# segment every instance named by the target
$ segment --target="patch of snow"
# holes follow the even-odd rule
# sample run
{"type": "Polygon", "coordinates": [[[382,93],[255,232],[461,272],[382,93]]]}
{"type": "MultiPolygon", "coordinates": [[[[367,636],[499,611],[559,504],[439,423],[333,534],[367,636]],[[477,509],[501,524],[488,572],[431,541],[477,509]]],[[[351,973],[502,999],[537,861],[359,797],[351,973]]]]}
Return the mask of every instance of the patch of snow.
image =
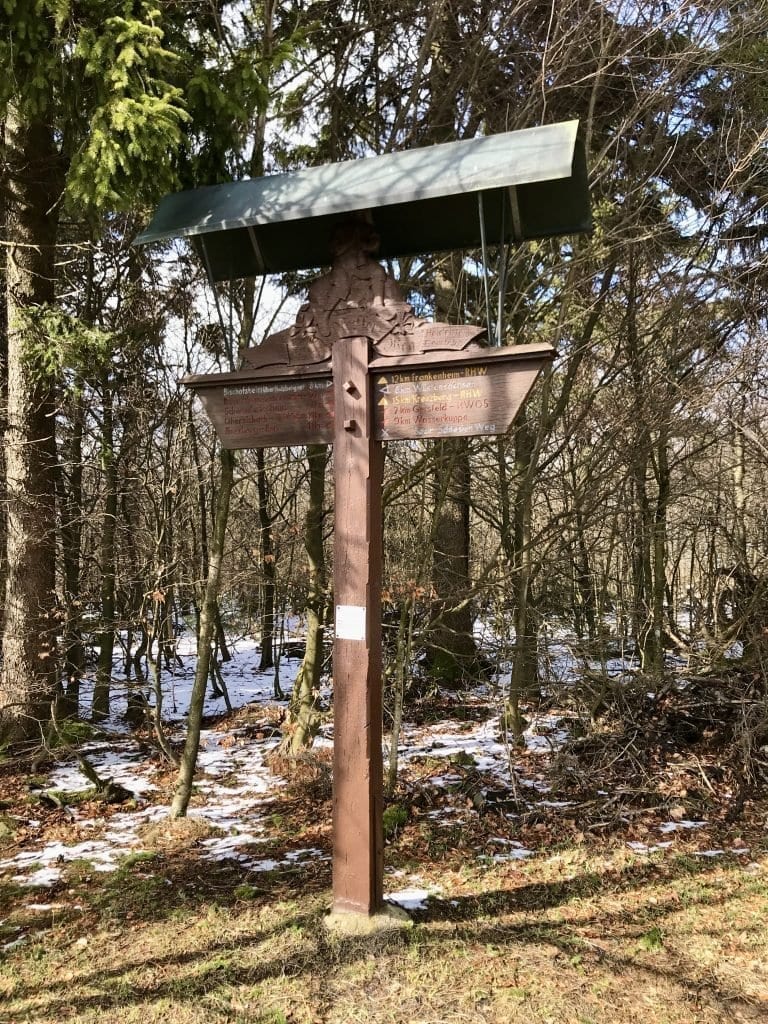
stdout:
{"type": "Polygon", "coordinates": [[[207,850],[206,859],[215,860],[230,859],[247,860],[247,856],[237,851],[241,846],[248,846],[264,842],[264,837],[260,838],[249,832],[244,832],[239,834],[212,838],[201,841],[200,845],[207,850]]]}
{"type": "Polygon", "coordinates": [[[249,862],[244,858],[243,859],[244,864],[250,871],[259,872],[267,872],[275,870],[279,867],[279,862],[271,859],[267,859],[259,861],[249,862]]]}
{"type": "MultiPolygon", "coordinates": [[[[156,790],[156,786],[148,777],[157,770],[158,766],[146,761],[146,755],[133,740],[117,743],[113,742],[108,743],[102,742],[83,745],[82,752],[102,779],[110,779],[137,795],[156,790]]],[[[78,763],[71,761],[59,765],[51,775],[48,788],[63,792],[76,792],[90,787],[91,783],[82,772],[78,763]]]]}
{"type": "Polygon", "coordinates": [[[569,731],[561,725],[562,717],[555,715],[537,715],[525,731],[523,735],[527,750],[534,752],[553,752],[562,748],[569,738],[569,731]]]}
{"type": "Polygon", "coordinates": [[[622,657],[606,659],[605,668],[608,676],[614,679],[619,679],[630,674],[639,667],[639,663],[632,655],[626,655],[622,657]]]}
{"type": "Polygon", "coordinates": [[[694,856],[712,858],[721,856],[725,855],[726,851],[722,849],[711,849],[713,850],[699,851],[694,852],[694,856]]]}
{"type": "Polygon", "coordinates": [[[699,821],[683,820],[677,821],[671,821],[663,823],[658,827],[660,832],[667,834],[680,830],[685,830],[696,829],[705,827],[708,823],[703,820],[699,821]]]}
{"type": "Polygon", "coordinates": [[[283,862],[292,863],[309,859],[319,859],[324,860],[329,858],[320,848],[307,848],[288,852],[283,862]]]}
{"type": "Polygon", "coordinates": [[[734,641],[723,653],[724,657],[728,659],[735,660],[741,659],[743,656],[743,641],[734,641]]]}
{"type": "Polygon", "coordinates": [[[458,775],[450,774],[443,774],[445,775],[431,776],[429,780],[431,784],[437,788],[444,788],[461,783],[462,777],[458,775]]]}
{"type": "MultiPolygon", "coordinates": [[[[259,668],[261,654],[258,640],[253,637],[242,637],[228,641],[232,661],[220,664],[233,708],[252,702],[273,700],[274,688],[274,668],[262,672],[259,668]]],[[[176,650],[184,665],[174,662],[172,670],[163,670],[161,678],[163,687],[162,717],[165,722],[181,722],[188,714],[194,675],[196,644],[194,633],[186,632],[177,639],[176,650]]],[[[129,689],[136,688],[136,683],[124,681],[124,652],[118,649],[115,653],[109,717],[102,727],[113,733],[126,735],[130,731],[125,719],[129,689]]],[[[280,684],[286,696],[290,694],[298,665],[292,658],[281,660],[280,684]]],[[[81,712],[84,718],[89,718],[94,678],[87,675],[82,681],[80,694],[81,712]]],[[[223,697],[212,697],[208,688],[204,704],[204,715],[209,716],[223,712],[226,706],[223,697]]],[[[142,689],[150,707],[155,707],[155,698],[152,685],[147,683],[142,689]]],[[[294,623],[297,629],[301,626],[298,618],[294,623]]],[[[295,638],[287,632],[286,639],[295,638]]]]}
{"type": "Polygon", "coordinates": [[[420,889],[415,888],[407,888],[394,892],[385,894],[385,901],[396,904],[406,910],[422,910],[427,908],[427,903],[429,899],[433,894],[425,889],[420,889]]]}
{"type": "Polygon", "coordinates": [[[214,861],[223,860],[236,860],[245,869],[258,872],[275,870],[280,867],[304,863],[308,860],[328,860],[329,856],[320,848],[308,848],[290,851],[281,860],[258,858],[240,849],[265,842],[264,837],[259,837],[251,833],[240,834],[204,840],[200,845],[206,848],[205,859],[214,861]]]}
{"type": "Polygon", "coordinates": [[[636,853],[648,854],[669,848],[673,845],[672,841],[665,841],[654,844],[649,844],[638,841],[628,841],[626,845],[636,853]]]}
{"type": "Polygon", "coordinates": [[[495,844],[507,847],[503,852],[492,854],[490,859],[495,863],[501,863],[514,860],[521,860],[534,855],[535,851],[530,850],[524,847],[520,842],[500,837],[494,837],[489,841],[495,844]]]}
{"type": "Polygon", "coordinates": [[[26,851],[6,860],[0,861],[0,869],[14,867],[22,869],[33,864],[43,865],[33,875],[19,874],[13,876],[13,880],[22,884],[43,885],[59,880],[61,871],[51,865],[67,863],[76,860],[88,860],[95,871],[110,872],[117,868],[117,859],[127,852],[127,848],[121,848],[119,833],[107,841],[87,841],[69,846],[59,842],[50,843],[38,850],[26,851]]]}
{"type": "Polygon", "coordinates": [[[402,761],[406,762],[423,759],[426,755],[432,758],[451,758],[459,755],[472,757],[477,769],[506,777],[506,746],[496,740],[496,722],[491,721],[474,725],[465,731],[448,731],[449,727],[444,722],[419,731],[410,726],[405,731],[407,748],[402,751],[402,761]]]}
{"type": "Polygon", "coordinates": [[[524,787],[534,789],[536,792],[543,793],[551,792],[551,786],[542,780],[522,777],[518,779],[518,783],[524,787]]]}
{"type": "Polygon", "coordinates": [[[441,820],[447,817],[453,816],[457,816],[460,822],[465,820],[466,816],[466,808],[446,806],[444,807],[425,812],[424,817],[436,820],[441,820]]]}
{"type": "Polygon", "coordinates": [[[41,868],[34,871],[30,874],[13,876],[13,880],[26,887],[49,887],[53,885],[61,879],[61,870],[57,868],[41,868]]]}

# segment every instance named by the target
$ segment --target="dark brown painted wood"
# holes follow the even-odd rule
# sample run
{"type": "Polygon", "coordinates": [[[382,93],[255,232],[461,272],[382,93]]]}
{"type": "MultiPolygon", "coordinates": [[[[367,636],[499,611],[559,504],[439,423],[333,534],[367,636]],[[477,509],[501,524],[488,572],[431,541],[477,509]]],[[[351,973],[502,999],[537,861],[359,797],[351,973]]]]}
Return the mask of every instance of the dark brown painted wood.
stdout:
{"type": "Polygon", "coordinates": [[[236,373],[189,376],[183,381],[199,394],[225,448],[334,443],[335,519],[334,557],[335,623],[333,670],[334,702],[333,910],[373,916],[383,904],[382,672],[381,617],[383,440],[505,433],[545,363],[555,355],[549,344],[490,350],[481,343],[481,328],[426,323],[415,316],[396,285],[370,257],[365,239],[340,237],[332,271],[309,286],[309,301],[299,312],[295,326],[270,337],[256,350],[243,352],[244,368],[236,373]]]}
{"type": "Polygon", "coordinates": [[[332,349],[336,428],[334,455],[335,511],[334,550],[334,597],[336,606],[333,669],[334,715],[334,792],[333,911],[373,914],[382,908],[383,892],[381,633],[382,513],[381,506],[383,455],[381,445],[374,439],[370,381],[367,370],[369,341],[364,337],[339,341],[332,349]]]}
{"type": "Polygon", "coordinates": [[[373,373],[375,416],[375,436],[382,440],[481,436],[506,433],[539,374],[546,360],[539,356],[513,362],[486,359],[483,363],[440,364],[433,367],[373,373]]]}
{"type": "Polygon", "coordinates": [[[311,443],[331,443],[334,438],[333,389],[330,377],[309,379],[282,377],[270,380],[253,379],[251,374],[225,384],[199,387],[197,391],[225,449],[256,448],[283,445],[303,445],[311,443]]]}

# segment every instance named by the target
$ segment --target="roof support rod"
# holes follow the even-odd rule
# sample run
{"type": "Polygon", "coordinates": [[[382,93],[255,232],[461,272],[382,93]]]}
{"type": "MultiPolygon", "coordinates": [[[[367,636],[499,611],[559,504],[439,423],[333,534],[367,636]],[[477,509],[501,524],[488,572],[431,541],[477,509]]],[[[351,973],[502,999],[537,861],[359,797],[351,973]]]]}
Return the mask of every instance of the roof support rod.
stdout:
{"type": "Polygon", "coordinates": [[[510,186],[508,189],[512,222],[512,237],[516,244],[522,243],[523,239],[522,223],[521,216],[518,192],[517,186],[510,186]]]}
{"type": "Polygon", "coordinates": [[[258,293],[250,320],[248,335],[245,341],[245,348],[251,347],[252,340],[257,317],[261,307],[261,303],[267,277],[262,274],[258,293]]]}
{"type": "Polygon", "coordinates": [[[265,274],[266,267],[262,251],[260,246],[253,226],[249,225],[247,228],[249,238],[256,260],[258,274],[265,274]]]}
{"type": "Polygon", "coordinates": [[[499,342],[496,341],[492,318],[488,274],[488,259],[485,220],[484,212],[483,195],[482,191],[478,191],[478,212],[481,244],[483,267],[483,277],[485,298],[487,327],[490,343],[494,345],[499,342]]]}
{"type": "MultiPolygon", "coordinates": [[[[499,297],[497,334],[499,346],[502,342],[503,314],[503,303],[506,297],[510,258],[510,244],[505,243],[506,227],[506,204],[502,203],[502,228],[501,237],[504,244],[499,257],[499,297]]],[[[509,186],[507,190],[509,199],[511,216],[511,239],[518,246],[524,241],[518,191],[517,186],[509,186]]]]}
{"type": "Polygon", "coordinates": [[[507,248],[506,239],[506,205],[503,200],[503,192],[502,199],[500,234],[497,279],[498,289],[497,323],[496,330],[495,343],[498,347],[503,344],[504,333],[503,328],[504,307],[506,296],[507,248]]]}
{"type": "Polygon", "coordinates": [[[215,280],[213,275],[210,257],[203,234],[200,238],[201,249],[207,277],[212,290],[218,317],[225,341],[226,351],[230,370],[235,370],[235,362],[231,336],[232,330],[232,294],[230,281],[230,321],[227,325],[220,302],[215,280]]]}

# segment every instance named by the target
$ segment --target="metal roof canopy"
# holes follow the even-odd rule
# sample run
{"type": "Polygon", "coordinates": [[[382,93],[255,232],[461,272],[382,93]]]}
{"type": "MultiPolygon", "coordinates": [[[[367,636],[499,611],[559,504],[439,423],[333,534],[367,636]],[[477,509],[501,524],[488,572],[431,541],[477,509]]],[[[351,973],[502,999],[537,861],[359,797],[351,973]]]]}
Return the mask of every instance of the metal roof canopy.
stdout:
{"type": "Polygon", "coordinates": [[[300,170],[168,195],[160,203],[149,227],[137,237],[135,245],[181,237],[190,237],[203,253],[210,276],[218,281],[325,266],[330,262],[330,238],[341,215],[369,211],[381,240],[378,257],[382,259],[584,232],[591,227],[585,153],[577,137],[578,121],[565,122],[300,170]]]}

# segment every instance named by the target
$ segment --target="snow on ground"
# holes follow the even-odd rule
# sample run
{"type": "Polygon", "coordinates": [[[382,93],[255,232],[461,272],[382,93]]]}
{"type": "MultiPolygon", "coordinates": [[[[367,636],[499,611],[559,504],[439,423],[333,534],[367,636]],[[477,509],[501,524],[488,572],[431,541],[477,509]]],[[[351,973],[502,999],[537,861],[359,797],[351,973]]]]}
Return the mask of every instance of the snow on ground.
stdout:
{"type": "MultiPolygon", "coordinates": [[[[151,778],[152,767],[146,764],[146,752],[141,750],[136,743],[130,740],[111,740],[84,744],[81,749],[83,754],[96,769],[100,777],[109,778],[140,796],[157,789],[151,778]]],[[[63,793],[72,793],[81,791],[90,785],[82,773],[77,762],[63,763],[49,777],[48,788],[63,793]]]]}
{"type": "Polygon", "coordinates": [[[702,828],[707,826],[707,821],[677,820],[679,821],[671,821],[663,823],[659,826],[659,831],[665,834],[673,833],[679,831],[702,828]]]}
{"type": "Polygon", "coordinates": [[[406,910],[410,911],[427,909],[429,899],[440,899],[443,890],[438,886],[425,887],[423,880],[416,874],[407,874],[402,870],[390,870],[386,872],[384,898],[386,902],[395,904],[406,910]],[[401,889],[387,888],[388,883],[402,885],[401,889]]]}
{"type": "MultiPolygon", "coordinates": [[[[51,842],[0,861],[0,871],[11,871],[14,882],[30,886],[49,886],[60,880],[65,864],[77,860],[89,861],[94,871],[107,872],[115,870],[124,856],[141,849],[140,833],[147,825],[167,818],[169,804],[147,803],[157,794],[156,776],[168,766],[150,757],[137,740],[125,737],[125,690],[116,684],[110,719],[103,725],[115,738],[84,744],[82,751],[101,778],[117,782],[136,795],[138,807],[103,818],[79,820],[76,803],[70,809],[80,832],[94,832],[94,838],[75,843],[51,842]]],[[[264,813],[281,783],[267,768],[264,758],[277,741],[252,739],[237,732],[202,731],[195,791],[206,799],[203,805],[190,808],[189,817],[202,819],[215,828],[219,834],[200,843],[208,860],[236,860],[245,868],[257,871],[271,870],[279,864],[253,854],[249,848],[264,842],[264,813]]],[[[258,671],[258,652],[255,642],[242,638],[231,645],[232,661],[222,666],[231,704],[236,708],[255,701],[265,703],[273,699],[274,671],[258,671]]],[[[176,651],[185,663],[164,676],[163,718],[171,728],[182,725],[188,711],[194,672],[194,637],[181,637],[176,651]]],[[[74,759],[59,764],[46,781],[46,788],[63,794],[81,791],[90,785],[74,759]]],[[[289,692],[299,661],[292,659],[283,661],[281,685],[289,692]]],[[[207,695],[205,705],[205,715],[221,714],[225,709],[224,700],[207,695]]],[[[82,714],[86,717],[91,695],[87,684],[82,685],[82,714]]],[[[118,662],[114,671],[118,678],[122,667],[118,662]]],[[[287,864],[299,859],[294,851],[287,864]]]]}
{"type": "MultiPolygon", "coordinates": [[[[508,779],[508,747],[498,735],[497,723],[490,721],[466,730],[458,731],[456,723],[439,723],[426,727],[405,726],[402,731],[402,743],[398,750],[400,765],[426,757],[445,759],[448,763],[459,756],[470,759],[479,770],[496,774],[504,773],[508,779]]],[[[438,783],[451,784],[461,777],[447,772],[438,777],[438,783]]]]}
{"type": "Polygon", "coordinates": [[[428,890],[415,887],[410,887],[399,890],[386,893],[385,898],[386,902],[394,903],[406,910],[422,910],[426,909],[429,898],[436,894],[428,890]]]}
{"type": "MultiPolygon", "coordinates": [[[[222,671],[233,708],[238,708],[255,701],[269,701],[273,697],[275,673],[272,669],[265,672],[259,670],[260,651],[256,642],[247,636],[231,639],[228,647],[233,660],[221,664],[222,671]]],[[[167,722],[182,722],[188,712],[196,660],[196,642],[193,634],[185,633],[177,641],[175,651],[182,664],[174,660],[170,668],[161,668],[162,696],[162,719],[167,722]]],[[[125,720],[128,686],[124,681],[125,669],[121,657],[115,658],[110,717],[106,725],[112,732],[129,733],[125,720]]],[[[299,662],[294,658],[281,658],[279,666],[279,680],[284,690],[290,691],[299,662]]],[[[222,713],[226,707],[224,697],[212,697],[209,687],[204,704],[204,714],[208,716],[222,713]]],[[[81,713],[87,718],[92,696],[91,679],[85,678],[81,685],[81,713]]],[[[146,690],[149,705],[155,708],[156,700],[150,684],[146,690]]],[[[289,643],[296,638],[290,629],[283,641],[289,643]]]]}
{"type": "Polygon", "coordinates": [[[525,848],[523,844],[513,840],[498,837],[492,840],[493,844],[503,848],[497,853],[492,854],[490,859],[495,863],[500,863],[515,860],[521,860],[534,855],[534,851],[525,848]]]}
{"type": "MultiPolygon", "coordinates": [[[[86,744],[82,750],[101,778],[115,781],[136,795],[136,806],[101,818],[83,819],[75,802],[69,810],[79,841],[32,845],[0,862],[0,869],[21,885],[45,887],[57,883],[67,862],[87,861],[95,872],[114,872],[123,857],[142,848],[141,831],[167,817],[170,806],[158,801],[161,772],[167,785],[167,764],[148,756],[146,747],[130,736],[124,721],[125,690],[116,685],[112,714],[105,726],[112,738],[86,744]]],[[[260,872],[328,857],[318,848],[293,850],[278,861],[260,851],[267,838],[268,809],[282,783],[267,767],[266,758],[278,740],[255,738],[241,728],[228,731],[204,730],[201,737],[195,802],[188,815],[210,825],[213,833],[199,842],[202,857],[211,861],[235,861],[245,870],[260,872]]],[[[518,755],[501,732],[497,713],[486,722],[439,722],[423,727],[405,726],[399,751],[400,767],[435,761],[429,783],[443,789],[460,784],[468,767],[493,783],[508,787],[513,764],[521,790],[535,794],[549,789],[540,779],[528,777],[515,761],[518,755]]],[[[274,671],[259,672],[257,644],[250,638],[240,638],[231,643],[232,660],[221,667],[232,705],[236,708],[254,702],[266,705],[273,702],[274,671]]],[[[178,738],[183,734],[183,722],[188,711],[194,671],[194,637],[181,637],[176,650],[182,663],[164,674],[163,719],[178,738]]],[[[533,715],[524,737],[528,753],[552,753],[568,739],[567,722],[557,715],[533,715]]],[[[61,762],[47,779],[46,788],[63,793],[84,790],[89,784],[75,759],[61,762]]],[[[533,855],[520,844],[500,837],[495,841],[498,851],[479,855],[491,862],[518,860],[533,855]]],[[[403,906],[417,906],[435,892],[425,892],[413,877],[409,886],[387,894],[387,899],[403,906]]],[[[554,639],[551,648],[558,673],[577,671],[564,643],[554,639]]],[[[448,805],[425,813],[431,818],[459,823],[471,812],[448,805]]],[[[286,658],[281,664],[280,683],[285,693],[290,691],[300,661],[286,658]]],[[[660,825],[661,834],[701,828],[705,822],[677,821],[660,825]]],[[[627,844],[639,855],[666,848],[672,842],[627,844]]],[[[221,714],[225,709],[224,700],[206,696],[205,715],[221,714]]],[[[84,683],[82,695],[84,718],[91,698],[84,683]]],[[[331,746],[332,727],[316,743],[331,746]]],[[[509,678],[502,671],[497,684],[502,691],[509,678]]],[[[701,856],[719,856],[720,851],[704,851],[701,856]]],[[[123,667],[116,662],[115,671],[118,678],[123,667]]],[[[616,670],[626,671],[625,661],[616,670]]]]}

